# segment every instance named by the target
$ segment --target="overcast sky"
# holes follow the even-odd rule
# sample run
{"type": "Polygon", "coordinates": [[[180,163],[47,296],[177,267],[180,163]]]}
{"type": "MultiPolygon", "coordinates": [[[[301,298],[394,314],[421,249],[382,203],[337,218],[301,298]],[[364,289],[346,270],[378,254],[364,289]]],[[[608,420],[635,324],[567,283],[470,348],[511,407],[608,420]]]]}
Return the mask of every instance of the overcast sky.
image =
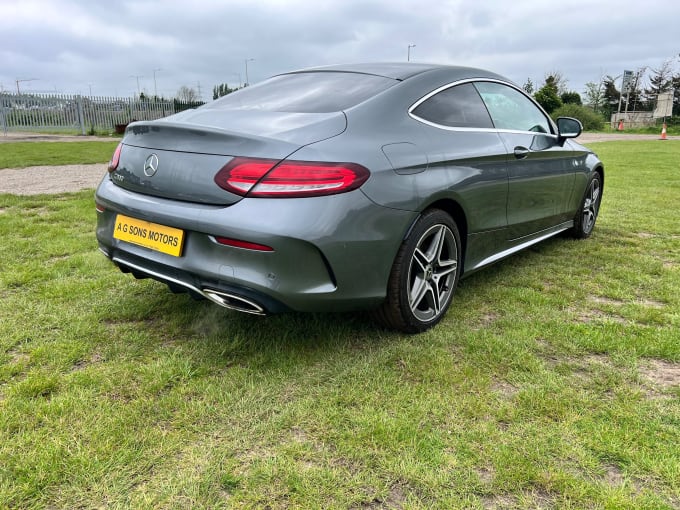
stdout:
{"type": "Polygon", "coordinates": [[[204,100],[212,99],[212,86],[226,82],[232,87],[246,80],[246,61],[251,84],[283,71],[327,64],[374,61],[405,61],[411,43],[411,61],[467,65],[495,71],[522,85],[529,77],[539,86],[548,72],[559,71],[568,81],[568,87],[582,94],[586,81],[598,82],[602,75],[620,76],[624,69],[635,70],[643,66],[658,67],[666,60],[673,59],[675,69],[680,72],[680,0],[562,0],[444,0],[440,1],[364,0],[135,0],[0,0],[0,90],[16,91],[16,80],[36,80],[19,82],[21,91],[127,96],[142,92],[174,97],[182,84],[201,90],[204,100]]]}

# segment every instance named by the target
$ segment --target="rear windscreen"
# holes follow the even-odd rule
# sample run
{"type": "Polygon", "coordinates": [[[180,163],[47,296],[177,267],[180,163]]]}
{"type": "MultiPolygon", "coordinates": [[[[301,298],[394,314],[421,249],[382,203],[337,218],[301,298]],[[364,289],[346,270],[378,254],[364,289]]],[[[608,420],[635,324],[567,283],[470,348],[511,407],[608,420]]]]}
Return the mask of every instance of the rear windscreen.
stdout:
{"type": "Polygon", "coordinates": [[[274,77],[255,85],[246,87],[223,97],[204,106],[203,108],[228,110],[235,109],[257,109],[267,111],[307,113],[320,113],[335,112],[347,109],[360,103],[399,82],[396,80],[380,76],[346,72],[331,72],[325,71],[288,74],[274,77]]]}

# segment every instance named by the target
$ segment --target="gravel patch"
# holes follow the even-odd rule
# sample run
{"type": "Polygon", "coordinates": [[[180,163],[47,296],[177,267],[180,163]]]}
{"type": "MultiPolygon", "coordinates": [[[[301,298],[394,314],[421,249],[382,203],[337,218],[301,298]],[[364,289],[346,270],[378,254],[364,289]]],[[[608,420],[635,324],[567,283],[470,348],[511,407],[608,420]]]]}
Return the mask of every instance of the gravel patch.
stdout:
{"type": "Polygon", "coordinates": [[[23,132],[9,132],[0,134],[0,143],[25,142],[72,142],[95,141],[115,141],[120,139],[119,137],[109,136],[111,137],[73,135],[60,135],[39,133],[23,132]]]}
{"type": "Polygon", "coordinates": [[[99,183],[107,172],[107,163],[98,164],[53,166],[37,166],[18,169],[0,169],[0,193],[8,193],[18,195],[52,194],[79,191],[85,189],[94,189],[99,183]]]}

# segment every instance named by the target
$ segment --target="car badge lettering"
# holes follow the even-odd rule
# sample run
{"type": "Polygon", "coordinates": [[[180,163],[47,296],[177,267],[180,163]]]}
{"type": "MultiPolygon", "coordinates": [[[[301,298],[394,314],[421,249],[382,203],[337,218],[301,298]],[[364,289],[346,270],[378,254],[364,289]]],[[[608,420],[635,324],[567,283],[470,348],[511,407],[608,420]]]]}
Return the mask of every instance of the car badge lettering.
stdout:
{"type": "Polygon", "coordinates": [[[152,177],[156,173],[158,169],[159,161],[157,154],[151,154],[146,158],[143,169],[144,173],[147,177],[152,177]]]}

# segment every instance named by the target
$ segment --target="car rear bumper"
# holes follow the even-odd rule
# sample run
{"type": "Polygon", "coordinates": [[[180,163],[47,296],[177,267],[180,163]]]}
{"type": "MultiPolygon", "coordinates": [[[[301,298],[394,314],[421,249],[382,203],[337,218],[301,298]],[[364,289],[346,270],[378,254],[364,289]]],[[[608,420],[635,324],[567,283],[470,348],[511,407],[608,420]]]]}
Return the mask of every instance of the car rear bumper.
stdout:
{"type": "Polygon", "coordinates": [[[375,307],[384,299],[390,270],[401,240],[417,213],[391,209],[374,204],[359,191],[330,196],[302,199],[245,199],[228,207],[182,202],[143,195],[120,188],[105,177],[96,193],[96,201],[103,211],[98,214],[97,237],[101,251],[122,270],[138,277],[150,277],[168,284],[174,290],[184,290],[210,299],[222,305],[251,313],[273,313],[287,310],[306,311],[338,311],[375,307]],[[112,235],[118,213],[135,218],[184,230],[185,239],[182,254],[177,257],[116,239],[112,235]],[[226,246],[216,242],[215,235],[273,247],[273,251],[267,252],[226,246]]]}

